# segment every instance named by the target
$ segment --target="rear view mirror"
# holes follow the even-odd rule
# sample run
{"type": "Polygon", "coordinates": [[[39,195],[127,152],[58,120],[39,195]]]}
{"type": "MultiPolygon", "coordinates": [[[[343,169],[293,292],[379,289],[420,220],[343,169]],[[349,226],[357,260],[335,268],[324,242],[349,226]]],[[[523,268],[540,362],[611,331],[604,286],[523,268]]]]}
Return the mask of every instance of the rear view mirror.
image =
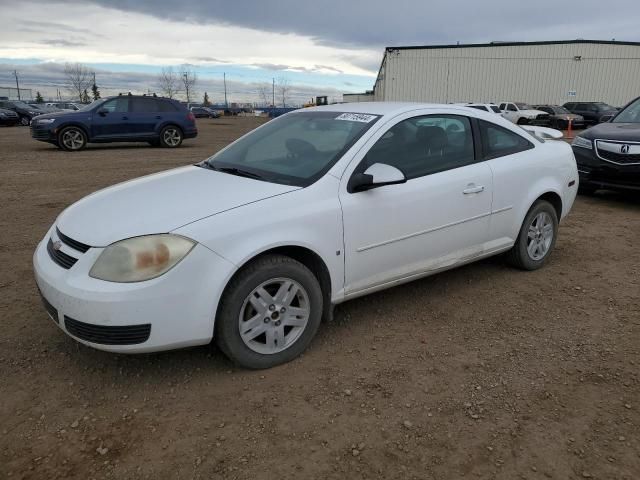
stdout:
{"type": "Polygon", "coordinates": [[[353,174],[348,183],[348,191],[351,193],[369,190],[383,186],[405,183],[407,181],[405,175],[397,168],[386,164],[376,163],[367,168],[364,173],[357,173],[353,174]]]}
{"type": "Polygon", "coordinates": [[[97,113],[102,116],[104,116],[109,113],[109,110],[103,108],[103,109],[98,110],[98,112],[97,113]]]}

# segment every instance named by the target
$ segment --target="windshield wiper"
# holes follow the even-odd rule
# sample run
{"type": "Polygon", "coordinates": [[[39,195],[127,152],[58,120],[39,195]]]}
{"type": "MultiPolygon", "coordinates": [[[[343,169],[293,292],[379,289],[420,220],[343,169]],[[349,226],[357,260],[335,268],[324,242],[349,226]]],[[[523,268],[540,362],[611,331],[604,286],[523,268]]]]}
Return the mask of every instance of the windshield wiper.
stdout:
{"type": "Polygon", "coordinates": [[[264,180],[264,177],[258,174],[234,167],[217,167],[213,165],[209,164],[207,165],[214,170],[233,175],[249,178],[260,180],[264,180]]]}

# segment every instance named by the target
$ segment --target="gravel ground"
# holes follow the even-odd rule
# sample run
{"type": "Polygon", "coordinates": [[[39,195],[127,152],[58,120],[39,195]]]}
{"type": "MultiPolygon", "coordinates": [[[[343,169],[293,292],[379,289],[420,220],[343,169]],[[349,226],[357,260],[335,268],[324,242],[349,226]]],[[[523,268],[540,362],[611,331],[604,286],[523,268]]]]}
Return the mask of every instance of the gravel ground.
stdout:
{"type": "Polygon", "coordinates": [[[542,270],[528,273],[510,269],[497,257],[340,305],[334,321],[324,325],[309,351],[296,361],[264,372],[236,370],[213,346],[144,356],[119,356],[84,348],[58,330],[42,309],[33,280],[30,255],[62,208],[96,189],[127,179],[201,160],[262,121],[253,117],[199,121],[201,135],[175,152],[141,145],[95,146],[73,155],[31,140],[27,128],[0,128],[0,262],[3,270],[0,279],[0,478],[75,479],[105,478],[300,479],[414,478],[421,479],[640,479],[640,198],[604,193],[591,197],[579,197],[569,218],[564,222],[551,262],[542,270]]]}

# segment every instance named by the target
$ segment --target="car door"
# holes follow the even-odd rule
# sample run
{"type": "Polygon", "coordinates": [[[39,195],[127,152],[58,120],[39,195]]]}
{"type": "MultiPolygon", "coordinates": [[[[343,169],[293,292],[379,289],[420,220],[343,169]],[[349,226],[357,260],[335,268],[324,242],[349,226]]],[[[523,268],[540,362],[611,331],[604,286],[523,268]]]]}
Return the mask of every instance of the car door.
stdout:
{"type": "Polygon", "coordinates": [[[160,121],[161,115],[157,99],[150,97],[132,97],[130,101],[129,112],[129,118],[130,130],[133,135],[140,137],[153,136],[156,123],[160,121]]]}
{"type": "Polygon", "coordinates": [[[120,96],[103,102],[93,113],[91,129],[92,133],[92,139],[98,140],[116,138],[125,138],[131,135],[129,120],[129,96],[120,96]]]}
{"type": "Polygon", "coordinates": [[[522,219],[517,217],[521,211],[526,210],[529,206],[523,206],[523,202],[528,201],[528,197],[522,193],[527,192],[531,183],[531,179],[539,175],[534,144],[523,136],[499,125],[483,120],[478,120],[478,127],[481,144],[481,157],[491,169],[493,176],[493,189],[492,212],[490,223],[490,237],[488,245],[488,249],[499,250],[508,247],[516,240],[517,230],[522,219]]]}
{"type": "Polygon", "coordinates": [[[400,117],[388,128],[377,134],[361,149],[342,179],[340,198],[343,210],[345,255],[345,294],[349,296],[450,266],[474,257],[480,254],[487,239],[491,208],[492,178],[490,168],[484,163],[476,161],[471,121],[467,117],[455,115],[419,115],[400,117]],[[407,183],[385,186],[362,192],[350,193],[346,186],[350,177],[377,163],[388,164],[401,170],[407,178],[407,183]]]}

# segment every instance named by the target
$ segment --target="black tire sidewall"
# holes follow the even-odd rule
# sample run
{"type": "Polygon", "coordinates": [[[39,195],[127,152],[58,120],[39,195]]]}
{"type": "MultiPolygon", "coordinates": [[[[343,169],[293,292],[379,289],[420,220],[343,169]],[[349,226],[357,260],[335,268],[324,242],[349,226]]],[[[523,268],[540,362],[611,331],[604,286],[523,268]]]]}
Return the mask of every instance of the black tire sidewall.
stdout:
{"type": "Polygon", "coordinates": [[[226,355],[235,363],[245,368],[256,369],[269,368],[292,360],[304,352],[315,335],[321,322],[323,307],[323,296],[319,282],[310,270],[300,263],[287,257],[274,256],[257,263],[254,268],[249,267],[238,273],[234,281],[232,281],[223,296],[215,323],[215,338],[217,343],[226,355]],[[299,338],[290,347],[283,351],[275,354],[266,355],[255,352],[246,345],[240,336],[238,325],[239,314],[245,300],[252,290],[265,281],[280,277],[290,278],[301,284],[308,293],[311,313],[306,328],[299,338]]]}
{"type": "Polygon", "coordinates": [[[160,133],[159,143],[162,147],[167,148],[178,148],[182,143],[184,139],[184,135],[181,128],[177,126],[173,125],[168,125],[164,127],[163,127],[160,133]],[[180,141],[177,145],[173,146],[168,144],[164,141],[164,134],[167,129],[174,129],[178,131],[180,135],[180,141]]]}
{"type": "Polygon", "coordinates": [[[559,223],[556,211],[552,204],[544,200],[538,200],[532,207],[527,214],[521,228],[519,233],[516,247],[518,250],[522,267],[528,270],[535,270],[542,267],[547,261],[554,249],[558,233],[558,227],[559,223]],[[546,255],[540,260],[533,260],[529,255],[527,250],[528,230],[535,216],[543,212],[548,213],[552,219],[554,230],[552,242],[546,255]]]}
{"type": "Polygon", "coordinates": [[[76,152],[82,150],[86,147],[88,139],[86,134],[81,128],[73,126],[69,126],[62,129],[59,133],[57,139],[57,146],[62,149],[66,151],[72,152],[76,152]],[[65,146],[62,140],[62,135],[66,132],[70,130],[76,130],[81,133],[83,140],[83,144],[80,148],[76,149],[70,149],[65,146]]]}

